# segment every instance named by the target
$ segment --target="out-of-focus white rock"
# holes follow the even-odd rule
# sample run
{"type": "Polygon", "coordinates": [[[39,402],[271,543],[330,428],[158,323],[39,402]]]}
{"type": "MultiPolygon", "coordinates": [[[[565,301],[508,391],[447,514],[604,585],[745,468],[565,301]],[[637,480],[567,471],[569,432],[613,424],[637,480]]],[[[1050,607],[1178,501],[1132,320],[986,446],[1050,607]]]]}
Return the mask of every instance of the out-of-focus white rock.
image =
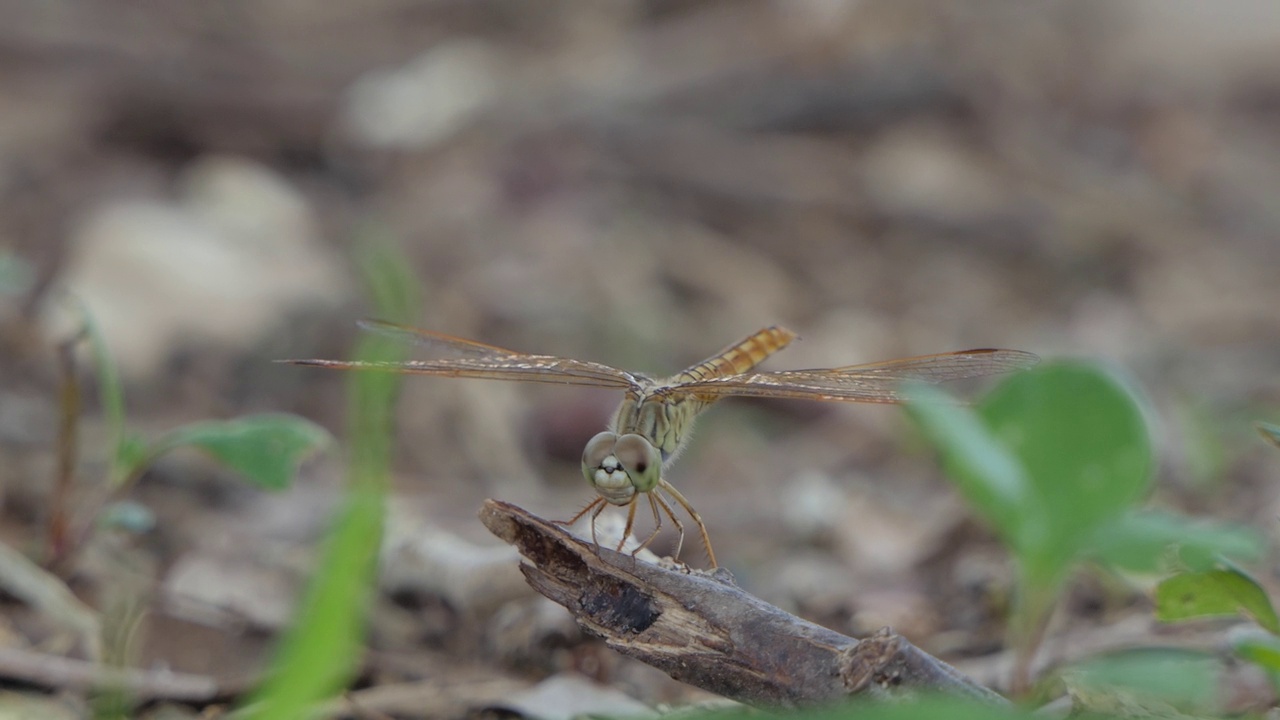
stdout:
{"type": "Polygon", "coordinates": [[[292,617],[297,595],[297,578],[287,578],[279,569],[241,556],[207,552],[190,554],[181,559],[169,573],[163,585],[162,593],[167,611],[173,615],[190,621],[214,625],[224,625],[234,620],[246,622],[255,628],[273,630],[282,628],[292,617]]]}
{"type": "MultiPolygon", "coordinates": [[[[180,338],[212,341],[228,347],[246,347],[293,309],[319,303],[339,303],[349,291],[349,284],[337,258],[319,243],[315,219],[306,199],[271,169],[243,158],[211,157],[197,161],[184,173],[177,200],[117,200],[92,210],[71,239],[68,261],[58,285],[83,302],[96,319],[125,377],[142,378],[157,369],[180,338]]],[[[79,320],[62,293],[53,293],[45,312],[46,328],[56,337],[72,332],[79,320]]]]}
{"type": "Polygon", "coordinates": [[[381,589],[389,594],[412,592],[444,599],[452,607],[473,617],[486,619],[507,603],[533,594],[519,570],[519,555],[515,548],[507,545],[478,545],[440,528],[423,524],[412,538],[403,532],[403,520],[393,513],[382,555],[383,559],[379,582],[381,589]]]}
{"type": "Polygon", "coordinates": [[[495,51],[486,43],[475,40],[457,40],[439,45],[419,55],[402,66],[370,72],[355,82],[349,89],[342,117],[343,127],[355,141],[381,149],[422,150],[448,138],[464,127],[481,111],[490,105],[500,93],[499,64],[495,51]]]}
{"type": "Polygon", "coordinates": [[[511,695],[493,706],[533,720],[567,720],[587,716],[598,716],[640,718],[656,717],[657,713],[646,705],[615,688],[595,683],[582,676],[571,673],[561,673],[543,681],[533,688],[511,695]]]}
{"type": "Polygon", "coordinates": [[[789,490],[784,496],[782,511],[783,522],[791,535],[807,543],[819,543],[832,537],[843,520],[849,500],[848,496],[828,474],[806,471],[799,474],[788,484],[789,490]]]}

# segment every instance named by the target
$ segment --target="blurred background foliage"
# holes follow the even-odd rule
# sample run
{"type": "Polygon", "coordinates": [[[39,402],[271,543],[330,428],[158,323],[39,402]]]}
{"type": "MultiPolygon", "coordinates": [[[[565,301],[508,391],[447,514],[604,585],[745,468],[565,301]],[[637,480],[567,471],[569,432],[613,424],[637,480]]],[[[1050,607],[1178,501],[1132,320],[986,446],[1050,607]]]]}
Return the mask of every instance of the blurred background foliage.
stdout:
{"type": "MultiPolygon", "coordinates": [[[[310,5],[274,0],[250,3],[0,3],[0,541],[29,548],[49,508],[58,415],[55,346],[77,330],[64,296],[71,291],[93,315],[126,384],[131,428],[153,438],[188,422],[294,411],[341,435],[345,409],[342,376],[269,363],[283,357],[350,357],[358,318],[390,303],[421,326],[520,350],[590,359],[657,374],[671,372],[766,324],[784,323],[803,337],[768,367],[822,367],[970,347],[1004,346],[1118,366],[1143,390],[1156,463],[1150,498],[1154,507],[1249,525],[1275,543],[1277,453],[1258,440],[1251,423],[1280,418],[1280,212],[1280,9],[1268,2],[844,2],[828,0],[429,1],[310,5]],[[398,247],[396,287],[365,291],[365,247],[398,247]]],[[[847,633],[890,625],[993,685],[1007,677],[1001,642],[1013,579],[1008,557],[943,480],[938,464],[894,409],[737,400],[712,411],[671,478],[706,518],[723,562],[755,594],[847,633]]],[[[699,696],[591,645],[494,567],[510,561],[473,519],[481,498],[493,495],[563,519],[592,497],[576,467],[583,442],[600,428],[618,397],[588,389],[423,379],[405,383],[392,442],[392,492],[367,679],[392,682],[452,671],[521,684],[572,667],[651,703],[699,696]]],[[[73,583],[91,604],[105,596],[125,557],[153,610],[140,630],[137,662],[226,677],[255,666],[286,620],[343,488],[343,457],[311,461],[288,493],[262,494],[195,452],[163,455],[128,493],[156,517],[148,534],[106,537],[80,561],[73,583]]],[[[1046,650],[1062,660],[1152,637],[1151,608],[1141,584],[1088,576],[1073,582],[1046,650]]],[[[100,482],[112,430],[88,395],[81,433],[83,483],[100,482]]],[[[38,638],[45,622],[14,605],[5,618],[38,638]]],[[[1276,595],[1270,571],[1256,578],[1276,595]]]]}

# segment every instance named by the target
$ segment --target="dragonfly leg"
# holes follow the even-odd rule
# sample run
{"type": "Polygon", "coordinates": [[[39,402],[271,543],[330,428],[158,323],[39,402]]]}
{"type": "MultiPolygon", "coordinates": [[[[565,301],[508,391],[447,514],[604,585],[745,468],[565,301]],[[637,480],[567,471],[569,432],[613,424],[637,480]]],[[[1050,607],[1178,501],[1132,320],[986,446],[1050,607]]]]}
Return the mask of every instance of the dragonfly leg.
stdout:
{"type": "MultiPolygon", "coordinates": [[[[581,510],[570,519],[566,521],[553,521],[554,524],[565,526],[571,526],[589,512],[598,506],[602,506],[605,501],[603,497],[596,497],[581,510]]],[[[599,512],[598,510],[592,517],[598,516],[599,512]]]]}
{"type": "Polygon", "coordinates": [[[648,499],[655,521],[655,525],[654,529],[644,541],[631,553],[633,558],[653,541],[659,533],[661,529],[662,523],[658,510],[658,506],[655,502],[655,493],[651,491],[648,495],[648,499]]]}
{"type": "Polygon", "coordinates": [[[712,568],[718,567],[706,527],[701,517],[679,491],[663,478],[659,483],[659,487],[669,492],[672,496],[689,514],[696,524],[699,530],[711,564],[712,568]]]}
{"type": "MultiPolygon", "coordinates": [[[[672,558],[678,560],[683,545],[684,535],[684,527],[667,502],[661,495],[657,487],[651,494],[651,495],[671,519],[677,528],[679,536],[676,548],[672,558]]],[[[657,516],[656,507],[655,509],[655,517],[657,516]]]]}
{"type": "Polygon", "coordinates": [[[607,506],[607,503],[601,501],[590,517],[590,525],[592,541],[598,548],[599,543],[596,531],[596,521],[599,516],[607,506]]]}
{"type": "Polygon", "coordinates": [[[622,534],[621,540],[615,550],[621,552],[628,537],[630,537],[634,522],[637,505],[637,497],[633,496],[628,506],[628,514],[626,524],[622,534]]]}

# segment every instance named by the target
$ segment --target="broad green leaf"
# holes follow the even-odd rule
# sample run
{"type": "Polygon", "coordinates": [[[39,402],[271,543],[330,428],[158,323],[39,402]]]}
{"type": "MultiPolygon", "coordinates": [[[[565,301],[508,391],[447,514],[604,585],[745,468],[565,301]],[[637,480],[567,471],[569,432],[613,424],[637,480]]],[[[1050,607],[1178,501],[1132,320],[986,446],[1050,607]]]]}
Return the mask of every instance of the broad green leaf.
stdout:
{"type": "Polygon", "coordinates": [[[1280,447],[1280,425],[1276,425],[1271,423],[1259,422],[1257,428],[1260,434],[1273,445],[1280,447]]]}
{"type": "Polygon", "coordinates": [[[1198,570],[1211,569],[1223,557],[1239,561],[1259,560],[1265,543],[1260,534],[1248,527],[1196,519],[1156,510],[1135,510],[1101,527],[1091,540],[1085,551],[1107,565],[1129,572],[1151,573],[1170,570],[1172,565],[1198,570]]]}
{"type": "Polygon", "coordinates": [[[1243,614],[1251,617],[1261,626],[1274,634],[1280,633],[1280,620],[1266,593],[1251,576],[1236,568],[1226,568],[1209,571],[1184,573],[1168,578],[1156,588],[1156,616],[1160,621],[1169,622],[1200,618],[1233,616],[1243,614]]]}
{"type": "Polygon", "coordinates": [[[1013,376],[996,388],[978,410],[993,436],[1016,457],[1028,481],[1016,541],[1030,582],[1054,584],[1065,574],[1074,558],[1100,527],[1126,512],[1147,490],[1152,468],[1152,453],[1145,420],[1132,394],[1116,377],[1094,365],[1059,361],[1013,376]]]}
{"type": "Polygon", "coordinates": [[[1203,712],[1211,708],[1216,699],[1220,661],[1211,654],[1185,650],[1152,648],[1121,651],[1090,659],[1063,672],[1064,680],[1079,703],[1091,709],[1124,716],[1163,717],[1177,716],[1177,711],[1203,712]]]}
{"type": "Polygon", "coordinates": [[[939,451],[949,476],[966,499],[1008,543],[1014,543],[1020,534],[1027,482],[1018,459],[988,431],[980,417],[970,409],[957,404],[941,390],[927,385],[917,385],[910,389],[911,402],[907,406],[908,413],[922,433],[939,451]]]}
{"type": "Polygon", "coordinates": [[[1237,655],[1259,666],[1266,672],[1274,687],[1280,688],[1280,637],[1253,629],[1253,632],[1242,633],[1230,638],[1231,645],[1237,655]]]}
{"type": "Polygon", "coordinates": [[[224,421],[199,422],[178,428],[158,440],[153,447],[152,457],[179,446],[194,446],[206,452],[223,464],[239,473],[261,488],[282,489],[290,484],[299,464],[307,455],[328,443],[331,437],[323,428],[301,417],[285,414],[263,414],[224,421]]]}

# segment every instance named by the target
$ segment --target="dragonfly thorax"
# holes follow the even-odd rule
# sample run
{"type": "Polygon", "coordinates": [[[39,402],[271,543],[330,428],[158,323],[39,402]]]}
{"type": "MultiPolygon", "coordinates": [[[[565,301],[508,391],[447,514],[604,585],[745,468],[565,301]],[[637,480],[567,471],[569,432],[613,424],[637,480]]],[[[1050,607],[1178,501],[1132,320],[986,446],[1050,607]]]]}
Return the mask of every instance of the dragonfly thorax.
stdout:
{"type": "Polygon", "coordinates": [[[693,397],[676,395],[660,392],[628,392],[617,411],[610,429],[619,436],[634,434],[641,436],[660,452],[662,462],[667,463],[675,458],[689,436],[695,417],[707,405],[693,397]]]}
{"type": "Polygon", "coordinates": [[[598,434],[589,441],[583,453],[582,470],[587,480],[607,502],[617,505],[627,505],[633,502],[637,493],[651,492],[659,483],[661,478],[662,462],[660,451],[645,438],[636,434],[627,434],[620,436],[612,432],[606,431],[598,434]]]}

